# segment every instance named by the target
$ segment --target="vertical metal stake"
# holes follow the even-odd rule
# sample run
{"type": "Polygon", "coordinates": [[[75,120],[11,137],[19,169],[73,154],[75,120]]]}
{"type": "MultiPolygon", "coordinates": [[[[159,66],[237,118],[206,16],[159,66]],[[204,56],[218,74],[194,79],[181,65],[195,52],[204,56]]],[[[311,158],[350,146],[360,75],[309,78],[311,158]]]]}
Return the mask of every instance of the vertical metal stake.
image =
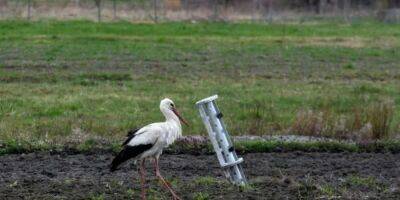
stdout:
{"type": "Polygon", "coordinates": [[[219,96],[215,95],[201,100],[196,103],[199,110],[201,117],[209,135],[209,137],[215,151],[220,164],[224,171],[226,178],[236,185],[245,185],[247,181],[242,168],[241,163],[243,162],[243,158],[238,158],[238,157],[234,149],[233,143],[225,127],[225,125],[222,119],[223,115],[219,110],[215,102],[218,97],[219,96]]]}

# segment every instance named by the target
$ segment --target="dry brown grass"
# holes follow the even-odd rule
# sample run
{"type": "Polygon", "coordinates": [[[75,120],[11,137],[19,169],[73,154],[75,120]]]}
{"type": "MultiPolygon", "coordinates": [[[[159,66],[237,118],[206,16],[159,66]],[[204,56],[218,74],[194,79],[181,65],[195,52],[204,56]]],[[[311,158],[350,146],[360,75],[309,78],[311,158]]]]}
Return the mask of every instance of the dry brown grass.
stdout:
{"type": "Polygon", "coordinates": [[[372,127],[372,136],[371,134],[372,139],[383,139],[388,137],[390,133],[390,125],[393,119],[394,109],[394,103],[391,101],[385,101],[383,102],[377,103],[370,106],[366,109],[366,114],[365,112],[367,124],[368,123],[370,123],[372,127]]]}
{"type": "Polygon", "coordinates": [[[390,134],[390,129],[394,114],[394,102],[385,100],[370,105],[364,108],[354,108],[350,114],[346,116],[336,116],[329,110],[322,111],[304,110],[299,111],[290,129],[290,132],[301,135],[333,137],[338,139],[375,140],[388,138],[390,134]]]}
{"type": "Polygon", "coordinates": [[[301,46],[336,46],[352,48],[362,48],[370,44],[370,42],[366,39],[358,37],[308,37],[310,38],[305,38],[301,40],[298,40],[298,44],[301,46]]]}
{"type": "Polygon", "coordinates": [[[332,129],[332,124],[333,124],[331,112],[329,110],[321,111],[305,110],[301,110],[296,116],[295,120],[291,127],[291,132],[298,134],[312,136],[322,136],[331,131],[332,129]]]}

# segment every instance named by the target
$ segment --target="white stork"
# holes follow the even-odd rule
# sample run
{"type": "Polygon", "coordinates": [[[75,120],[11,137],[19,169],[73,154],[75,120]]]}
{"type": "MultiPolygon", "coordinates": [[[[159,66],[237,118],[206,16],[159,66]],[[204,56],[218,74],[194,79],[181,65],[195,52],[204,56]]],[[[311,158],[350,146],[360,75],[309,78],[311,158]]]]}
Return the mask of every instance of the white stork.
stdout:
{"type": "Polygon", "coordinates": [[[166,119],[166,122],[153,123],[138,129],[132,130],[128,132],[128,137],[122,145],[123,149],[119,153],[113,160],[110,169],[111,172],[115,171],[119,165],[129,159],[140,160],[140,169],[142,193],[142,199],[146,199],[145,180],[145,171],[144,166],[146,158],[154,158],[154,163],[156,175],[173,196],[173,199],[180,199],[171,187],[169,183],[164,179],[159,170],[159,157],[162,153],[163,149],[171,144],[182,135],[181,121],[187,125],[189,124],[181,117],[172,100],[165,98],[160,103],[160,109],[166,119]]]}

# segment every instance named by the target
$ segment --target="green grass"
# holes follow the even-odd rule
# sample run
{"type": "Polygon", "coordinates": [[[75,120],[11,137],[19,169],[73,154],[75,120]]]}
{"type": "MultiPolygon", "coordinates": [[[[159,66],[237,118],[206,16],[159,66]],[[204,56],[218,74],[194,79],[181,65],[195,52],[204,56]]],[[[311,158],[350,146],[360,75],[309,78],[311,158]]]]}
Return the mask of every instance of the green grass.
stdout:
{"type": "MultiPolygon", "coordinates": [[[[194,23],[131,24],[126,22],[110,23],[95,23],[84,21],[40,21],[36,22],[14,21],[0,21],[0,140],[4,143],[11,141],[48,145],[73,137],[72,132],[80,132],[85,141],[98,137],[113,142],[121,139],[128,129],[164,119],[158,109],[159,101],[166,96],[172,98],[182,113],[191,123],[191,127],[184,127],[184,134],[206,134],[194,104],[197,100],[215,94],[221,95],[218,103],[225,115],[225,120],[231,134],[277,134],[288,133],[300,110],[332,113],[332,125],[342,118],[352,118],[355,109],[362,109],[383,101],[393,101],[393,117],[389,125],[391,135],[396,134],[399,128],[400,78],[399,58],[400,54],[400,26],[368,21],[351,24],[328,22],[297,24],[219,23],[194,23]]],[[[89,141],[78,147],[84,149],[92,145],[89,141]]]]}
{"type": "Polygon", "coordinates": [[[375,191],[381,193],[388,193],[389,185],[379,181],[376,177],[370,176],[365,177],[361,177],[357,175],[350,175],[344,178],[343,178],[341,183],[336,185],[324,184],[315,186],[318,188],[320,194],[320,198],[325,199],[335,199],[346,196],[359,196],[364,198],[370,196],[369,192],[375,191]]]}
{"type": "Polygon", "coordinates": [[[367,177],[365,178],[357,176],[351,176],[346,180],[348,181],[350,185],[361,186],[372,187],[376,187],[378,183],[374,177],[367,177]]]}
{"type": "Polygon", "coordinates": [[[92,195],[90,199],[93,200],[104,200],[104,194],[99,194],[101,195],[92,195]]]}
{"type": "Polygon", "coordinates": [[[206,193],[202,192],[197,192],[196,194],[195,192],[193,199],[198,200],[206,200],[211,199],[210,195],[206,193]]]}
{"type": "MultiPolygon", "coordinates": [[[[400,141],[384,141],[365,143],[348,143],[321,141],[322,142],[285,142],[271,140],[273,141],[247,141],[235,142],[234,146],[236,151],[241,154],[250,153],[286,152],[300,151],[307,152],[322,152],[337,153],[342,152],[361,153],[365,152],[370,153],[400,153],[400,141]]],[[[79,144],[70,144],[66,145],[63,140],[58,143],[48,143],[41,141],[20,142],[15,140],[6,140],[0,149],[0,155],[44,151],[62,152],[63,151],[79,153],[91,153],[101,151],[118,152],[121,150],[120,141],[112,142],[97,141],[92,139],[89,139],[79,144]]],[[[193,145],[181,143],[176,143],[165,150],[166,153],[179,154],[183,153],[196,155],[203,154],[214,154],[214,151],[210,143],[203,143],[200,145],[193,145]]],[[[196,184],[209,185],[215,184],[217,180],[214,180],[209,177],[203,177],[195,181],[196,184]]]]}

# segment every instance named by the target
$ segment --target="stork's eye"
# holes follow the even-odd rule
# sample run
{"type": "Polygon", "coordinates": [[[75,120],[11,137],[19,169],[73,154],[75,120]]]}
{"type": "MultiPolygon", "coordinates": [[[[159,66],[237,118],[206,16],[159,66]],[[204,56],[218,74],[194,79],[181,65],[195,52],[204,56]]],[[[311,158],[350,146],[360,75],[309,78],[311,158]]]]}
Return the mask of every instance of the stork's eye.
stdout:
{"type": "Polygon", "coordinates": [[[169,105],[172,107],[174,107],[174,104],[172,103],[169,105]]]}

